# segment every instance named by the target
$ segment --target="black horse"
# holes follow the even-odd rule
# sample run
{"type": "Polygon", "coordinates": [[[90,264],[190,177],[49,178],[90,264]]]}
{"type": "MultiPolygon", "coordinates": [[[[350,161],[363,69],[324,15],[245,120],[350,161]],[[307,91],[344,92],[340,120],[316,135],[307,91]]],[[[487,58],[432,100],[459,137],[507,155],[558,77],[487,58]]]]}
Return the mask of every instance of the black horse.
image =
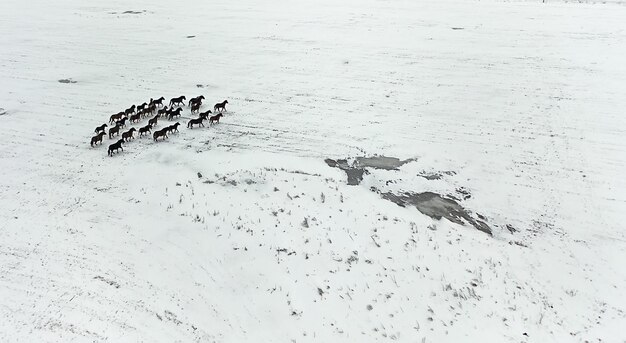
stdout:
{"type": "Polygon", "coordinates": [[[198,125],[204,127],[203,123],[201,122],[206,118],[201,117],[200,118],[192,119],[189,121],[187,127],[189,128],[193,128],[193,125],[198,125]]]}
{"type": "Polygon", "coordinates": [[[134,138],[133,135],[133,133],[137,130],[134,128],[130,128],[129,131],[122,133],[122,140],[127,141],[134,138]]]}
{"type": "Polygon", "coordinates": [[[168,119],[171,120],[175,117],[177,117],[181,116],[182,108],[178,108],[175,110],[170,111],[169,116],[168,114],[168,119]]]}
{"type": "Polygon", "coordinates": [[[176,98],[172,98],[169,103],[170,108],[171,107],[175,105],[178,106],[184,105],[184,102],[182,101],[186,100],[186,97],[184,95],[176,98]]]}
{"type": "Polygon", "coordinates": [[[199,112],[199,117],[206,119],[204,120],[208,119],[209,114],[212,114],[212,112],[213,111],[209,110],[208,111],[200,113],[199,112]]]}
{"type": "Polygon", "coordinates": [[[163,104],[162,102],[166,99],[163,97],[161,97],[157,99],[152,102],[152,104],[160,107],[164,105],[163,104]]]}
{"type": "Polygon", "coordinates": [[[176,123],[165,128],[167,131],[168,132],[175,132],[173,131],[179,132],[178,129],[178,128],[180,124],[181,123],[177,122],[176,123]]]}
{"type": "Polygon", "coordinates": [[[123,151],[122,145],[124,141],[122,138],[115,143],[111,144],[108,149],[108,155],[112,157],[114,150],[116,153],[118,149],[121,149],[123,151]]]}
{"type": "Polygon", "coordinates": [[[203,102],[201,101],[205,99],[203,95],[199,95],[201,96],[198,96],[189,100],[188,106],[192,106],[192,105],[197,103],[200,104],[203,102]]]}
{"type": "Polygon", "coordinates": [[[214,111],[218,111],[218,109],[221,113],[222,109],[224,111],[226,111],[226,104],[228,104],[228,102],[229,101],[225,100],[223,102],[215,104],[214,107],[214,111]]]}
{"type": "Polygon", "coordinates": [[[210,117],[209,120],[210,125],[213,125],[215,123],[219,124],[219,121],[222,116],[223,118],[223,114],[219,113],[219,114],[210,117]]]}
{"type": "Polygon", "coordinates": [[[107,124],[103,124],[103,125],[96,127],[94,132],[97,133],[99,133],[101,131],[105,131],[105,129],[107,126],[107,124]]]}
{"type": "Polygon", "coordinates": [[[142,110],[147,107],[148,104],[145,102],[142,104],[137,106],[136,108],[137,112],[138,112],[142,110]]]}
{"type": "Polygon", "coordinates": [[[143,135],[148,133],[151,132],[152,126],[149,124],[145,126],[140,128],[139,131],[138,130],[140,136],[144,136],[143,135]]]}
{"type": "Polygon", "coordinates": [[[102,142],[103,136],[107,133],[103,131],[102,131],[96,135],[97,136],[92,137],[90,145],[93,147],[95,145],[99,142],[102,144],[102,142]]]}
{"type": "Polygon", "coordinates": [[[112,139],[113,134],[119,135],[120,126],[116,126],[109,129],[109,139],[112,139]]]}
{"type": "Polygon", "coordinates": [[[132,113],[135,113],[136,106],[134,105],[132,105],[132,106],[124,111],[125,115],[128,115],[132,113]]]}
{"type": "Polygon", "coordinates": [[[153,137],[154,141],[158,141],[156,140],[160,137],[168,138],[167,135],[167,128],[166,128],[156,131],[153,133],[153,137]]]}

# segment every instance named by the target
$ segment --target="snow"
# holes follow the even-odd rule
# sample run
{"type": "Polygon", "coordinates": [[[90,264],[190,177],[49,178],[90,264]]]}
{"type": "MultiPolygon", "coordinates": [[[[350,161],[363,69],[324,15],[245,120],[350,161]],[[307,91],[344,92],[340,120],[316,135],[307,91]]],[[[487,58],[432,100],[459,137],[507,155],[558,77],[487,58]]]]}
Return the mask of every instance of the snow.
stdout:
{"type": "Polygon", "coordinates": [[[210,1],[28,1],[0,1],[0,126],[0,316],[0,342],[28,341],[370,342],[503,342],[624,341],[625,312],[626,204],[626,82],[626,6],[621,2],[459,1],[210,1]],[[167,99],[181,95],[207,97],[203,111],[228,98],[228,111],[218,126],[189,130],[185,126],[191,115],[186,107],[179,132],[162,142],[138,138],[124,145],[124,153],[107,157],[108,138],[97,149],[88,146],[94,128],[131,105],[163,96],[167,99]],[[485,217],[494,232],[493,236],[448,221],[431,219],[412,208],[401,208],[370,189],[382,192],[427,191],[456,196],[467,210],[485,217]],[[325,165],[324,159],[377,155],[416,160],[393,170],[370,169],[360,186],[348,186],[344,171],[325,165]],[[428,172],[442,175],[437,181],[422,177],[428,172]]]}

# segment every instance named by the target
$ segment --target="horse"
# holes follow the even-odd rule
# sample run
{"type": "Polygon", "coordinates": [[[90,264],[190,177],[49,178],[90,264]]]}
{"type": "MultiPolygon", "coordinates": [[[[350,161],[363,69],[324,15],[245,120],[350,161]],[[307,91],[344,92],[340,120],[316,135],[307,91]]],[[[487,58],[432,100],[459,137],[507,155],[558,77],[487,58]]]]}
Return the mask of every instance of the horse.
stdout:
{"type": "Polygon", "coordinates": [[[103,131],[102,131],[96,135],[97,136],[92,137],[90,145],[93,147],[93,146],[99,142],[102,144],[102,142],[103,136],[107,133],[103,131]]]}
{"type": "Polygon", "coordinates": [[[156,140],[160,137],[168,138],[167,135],[167,129],[165,128],[154,132],[153,135],[153,136],[154,141],[158,141],[156,140]]]}
{"type": "Polygon", "coordinates": [[[141,118],[141,114],[139,113],[135,114],[134,114],[130,116],[130,119],[129,117],[131,123],[135,122],[139,122],[141,118]]]}
{"type": "Polygon", "coordinates": [[[132,113],[135,113],[136,106],[134,105],[132,105],[132,106],[124,111],[125,115],[128,115],[132,113]]]}
{"type": "Polygon", "coordinates": [[[169,116],[168,114],[168,119],[171,120],[175,117],[180,116],[181,116],[182,108],[178,108],[175,110],[170,111],[169,116]]]}
{"type": "Polygon", "coordinates": [[[201,117],[200,118],[192,119],[189,121],[187,127],[189,128],[193,128],[193,125],[198,125],[204,127],[203,123],[201,122],[206,118],[201,117]]]}
{"type": "Polygon", "coordinates": [[[163,108],[158,110],[157,115],[159,117],[163,115],[164,115],[168,114],[169,110],[167,106],[166,106],[163,108]]]}
{"type": "Polygon", "coordinates": [[[150,119],[149,118],[148,124],[152,126],[156,126],[157,124],[157,122],[158,116],[156,116],[154,117],[150,119]]]}
{"type": "Polygon", "coordinates": [[[142,136],[147,133],[150,132],[151,132],[152,126],[149,124],[145,126],[140,128],[139,131],[138,130],[140,136],[142,136]]]}
{"type": "Polygon", "coordinates": [[[209,120],[210,125],[213,125],[215,123],[219,124],[219,121],[222,116],[223,118],[223,114],[221,113],[218,114],[210,117],[209,120]]]}
{"type": "Polygon", "coordinates": [[[155,104],[152,104],[147,107],[148,113],[153,114],[156,112],[157,108],[155,104]]]}
{"type": "Polygon", "coordinates": [[[109,139],[112,139],[113,134],[119,135],[119,131],[120,127],[118,126],[116,126],[109,129],[109,139]]]}
{"type": "Polygon", "coordinates": [[[198,112],[199,112],[199,111],[201,104],[201,103],[197,102],[199,103],[193,103],[191,106],[191,113],[198,112]]]}
{"type": "Polygon", "coordinates": [[[133,127],[126,132],[122,133],[122,138],[125,142],[129,140],[130,139],[134,138],[133,135],[133,133],[137,130],[133,127]]]}
{"type": "Polygon", "coordinates": [[[175,105],[180,106],[180,105],[184,105],[184,102],[182,101],[186,100],[186,97],[184,95],[176,98],[172,98],[169,103],[170,108],[171,107],[175,105]]]}
{"type": "Polygon", "coordinates": [[[125,127],[127,118],[125,117],[120,120],[119,119],[116,123],[116,126],[121,127],[125,127]]]}
{"type": "Polygon", "coordinates": [[[145,102],[142,104],[137,106],[136,109],[138,113],[139,111],[145,109],[143,108],[147,107],[148,104],[145,102]]]}
{"type": "Polygon", "coordinates": [[[101,131],[105,131],[105,129],[107,126],[107,124],[103,124],[103,125],[96,127],[94,132],[97,134],[98,133],[101,131]]]}
{"type": "Polygon", "coordinates": [[[189,100],[188,106],[191,106],[196,103],[201,104],[202,100],[204,100],[205,99],[203,95],[199,95],[201,96],[198,96],[189,100]]]}
{"type": "Polygon", "coordinates": [[[173,131],[179,132],[178,130],[178,126],[181,124],[178,122],[176,122],[176,123],[165,128],[167,131],[168,132],[175,132],[173,131]]]}
{"type": "Polygon", "coordinates": [[[166,99],[163,97],[161,97],[157,99],[152,102],[153,105],[163,106],[163,105],[162,101],[166,99]]]}
{"type": "Polygon", "coordinates": [[[122,138],[115,143],[111,144],[108,149],[108,155],[111,156],[113,155],[113,151],[117,152],[118,149],[121,149],[123,152],[122,144],[124,141],[122,138]]]}
{"type": "Polygon", "coordinates": [[[206,120],[208,119],[208,115],[213,113],[211,112],[213,111],[209,110],[208,111],[200,113],[199,112],[199,117],[204,118],[206,120]]]}
{"type": "Polygon", "coordinates": [[[125,114],[123,111],[116,114],[110,116],[110,120],[109,123],[112,124],[116,121],[121,119],[125,114]]]}
{"type": "Polygon", "coordinates": [[[222,109],[224,111],[226,111],[226,107],[225,107],[228,102],[229,101],[225,100],[223,102],[215,104],[214,107],[214,111],[218,111],[218,109],[221,113],[222,109]]]}
{"type": "Polygon", "coordinates": [[[144,118],[148,116],[149,114],[149,108],[147,107],[145,108],[141,109],[143,110],[138,110],[138,114],[140,114],[142,118],[144,118]]]}

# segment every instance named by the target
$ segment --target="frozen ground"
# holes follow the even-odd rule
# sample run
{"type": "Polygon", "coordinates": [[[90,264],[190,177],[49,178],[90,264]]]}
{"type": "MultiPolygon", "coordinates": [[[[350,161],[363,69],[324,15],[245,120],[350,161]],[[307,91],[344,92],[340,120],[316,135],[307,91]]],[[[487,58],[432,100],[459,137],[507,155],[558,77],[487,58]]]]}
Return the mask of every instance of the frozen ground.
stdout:
{"type": "Polygon", "coordinates": [[[4,1],[0,2],[0,316],[0,342],[72,341],[329,342],[479,342],[624,341],[626,270],[626,177],[626,6],[619,4],[512,1],[132,1],[4,1]],[[105,147],[89,148],[92,130],[112,114],[153,97],[182,95],[207,97],[209,104],[229,98],[229,112],[217,128],[182,130],[162,143],[138,138],[112,159],[106,156],[105,147]],[[455,198],[475,216],[482,215],[493,230],[493,237],[466,225],[430,219],[414,208],[397,206],[371,190],[396,193],[432,191],[455,198]],[[359,186],[346,185],[346,174],[323,160],[373,155],[416,159],[394,170],[370,169],[359,186]]]}

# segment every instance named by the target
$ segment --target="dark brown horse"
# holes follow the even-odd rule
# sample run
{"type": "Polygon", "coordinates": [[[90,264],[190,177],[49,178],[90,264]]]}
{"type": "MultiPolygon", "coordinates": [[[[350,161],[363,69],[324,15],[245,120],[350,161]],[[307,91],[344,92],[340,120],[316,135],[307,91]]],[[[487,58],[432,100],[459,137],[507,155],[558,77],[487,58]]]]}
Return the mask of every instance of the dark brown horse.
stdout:
{"type": "Polygon", "coordinates": [[[221,110],[226,111],[226,104],[228,104],[228,102],[229,101],[225,100],[223,102],[215,104],[214,107],[214,111],[218,111],[220,112],[223,111],[221,110]]]}
{"type": "Polygon", "coordinates": [[[187,127],[189,128],[193,128],[193,125],[198,125],[204,127],[203,123],[201,122],[206,118],[201,117],[200,118],[192,119],[189,121],[187,127]]]}
{"type": "Polygon", "coordinates": [[[169,103],[170,108],[171,107],[175,105],[178,106],[184,105],[184,102],[182,101],[186,100],[186,97],[184,95],[176,98],[172,98],[169,103]]]}
{"type": "Polygon", "coordinates": [[[147,107],[148,104],[145,102],[142,104],[137,106],[136,108],[137,112],[138,112],[142,110],[147,107]]]}
{"type": "Polygon", "coordinates": [[[141,118],[141,114],[139,113],[131,115],[129,119],[131,123],[135,122],[139,122],[141,118]]]}
{"type": "Polygon", "coordinates": [[[153,137],[154,141],[158,141],[156,140],[160,137],[168,138],[167,135],[167,128],[163,128],[163,129],[156,131],[153,133],[153,137]]]}
{"type": "Polygon", "coordinates": [[[149,118],[148,124],[152,126],[156,126],[157,124],[158,116],[156,116],[154,117],[150,119],[149,118]]]}
{"type": "Polygon", "coordinates": [[[95,145],[99,142],[102,144],[102,141],[103,137],[106,133],[103,131],[102,131],[96,135],[97,136],[92,137],[90,145],[93,147],[95,145]]]}
{"type": "Polygon", "coordinates": [[[105,129],[107,126],[107,124],[103,124],[103,125],[96,127],[94,132],[97,133],[99,133],[101,131],[105,131],[105,129]]]}
{"type": "Polygon", "coordinates": [[[193,103],[191,106],[191,111],[192,115],[194,113],[200,112],[199,111],[201,104],[199,103],[193,103]]]}
{"type": "Polygon", "coordinates": [[[121,127],[125,127],[127,119],[126,117],[125,117],[121,119],[116,122],[116,126],[121,127]]]}
{"type": "Polygon", "coordinates": [[[157,115],[157,116],[161,117],[160,116],[168,114],[169,110],[167,106],[166,106],[163,108],[158,110],[157,115]]]}
{"type": "Polygon", "coordinates": [[[120,112],[116,114],[110,116],[110,120],[109,123],[111,124],[118,120],[120,120],[125,114],[125,112],[120,112]]]}
{"type": "Polygon", "coordinates": [[[123,152],[122,143],[124,142],[122,138],[115,143],[111,144],[108,149],[108,155],[112,157],[114,150],[116,153],[118,149],[121,149],[123,152]]]}
{"type": "Polygon", "coordinates": [[[219,113],[219,114],[210,117],[209,120],[210,125],[213,125],[215,123],[219,124],[219,121],[222,116],[223,118],[223,114],[219,113]]]}
{"type": "Polygon", "coordinates": [[[126,132],[122,133],[122,140],[127,141],[134,138],[133,135],[136,130],[135,128],[131,128],[126,132]]]}
{"type": "Polygon", "coordinates": [[[182,108],[177,108],[177,109],[170,111],[169,116],[168,114],[168,119],[171,120],[175,117],[180,116],[181,116],[182,108]]]}
{"type": "Polygon", "coordinates": [[[119,135],[120,126],[115,126],[109,129],[109,139],[112,139],[113,134],[118,135],[119,135]]]}
{"type": "Polygon", "coordinates": [[[140,136],[144,136],[143,135],[148,133],[151,132],[152,126],[148,124],[148,125],[145,126],[140,128],[139,131],[138,130],[140,136]]]}
{"type": "Polygon", "coordinates": [[[154,114],[157,110],[157,108],[155,104],[152,104],[147,107],[147,109],[149,114],[154,114]]]}

